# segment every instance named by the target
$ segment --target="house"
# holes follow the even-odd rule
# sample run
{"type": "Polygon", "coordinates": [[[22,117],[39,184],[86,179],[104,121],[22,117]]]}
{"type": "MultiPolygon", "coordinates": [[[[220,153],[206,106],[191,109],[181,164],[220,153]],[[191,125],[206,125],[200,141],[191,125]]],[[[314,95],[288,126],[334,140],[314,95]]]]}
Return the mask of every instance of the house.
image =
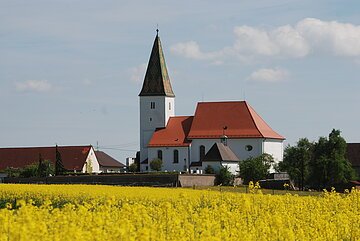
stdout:
{"type": "Polygon", "coordinates": [[[29,165],[38,163],[40,154],[43,160],[47,160],[55,165],[57,152],[60,154],[61,160],[65,169],[70,172],[93,173],[107,172],[107,170],[115,170],[115,168],[120,170],[124,165],[118,162],[104,153],[96,153],[91,145],[86,146],[68,146],[36,147],[0,148],[0,170],[4,170],[7,168],[22,168],[29,165]]]}
{"type": "Polygon", "coordinates": [[[102,151],[95,151],[96,158],[99,164],[99,168],[101,173],[115,173],[124,172],[126,168],[126,166],[104,152],[102,151]]]}
{"type": "Polygon", "coordinates": [[[167,69],[160,39],[157,34],[154,42],[141,91],[139,95],[140,101],[140,171],[148,171],[150,162],[155,159],[163,159],[163,171],[194,171],[201,172],[210,164],[215,167],[228,166],[234,174],[237,168],[237,162],[245,159],[267,153],[272,155],[277,163],[283,160],[283,142],[285,138],[274,131],[246,101],[204,102],[198,102],[194,116],[175,116],[175,95],[173,91],[167,69]],[[219,152],[217,161],[203,158],[210,157],[213,152],[219,152]],[[226,160],[222,153],[228,154],[230,159],[226,160]]]}
{"type": "Polygon", "coordinates": [[[346,156],[349,161],[352,165],[353,169],[357,172],[358,177],[360,178],[360,143],[347,143],[347,147],[346,156]]]}

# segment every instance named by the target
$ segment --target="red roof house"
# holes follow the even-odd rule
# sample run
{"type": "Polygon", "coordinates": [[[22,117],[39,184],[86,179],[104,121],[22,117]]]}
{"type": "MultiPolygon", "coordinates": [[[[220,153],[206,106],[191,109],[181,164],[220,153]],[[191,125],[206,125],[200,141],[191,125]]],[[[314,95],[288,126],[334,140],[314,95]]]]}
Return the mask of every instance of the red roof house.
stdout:
{"type": "MultiPolygon", "coordinates": [[[[117,171],[115,172],[122,171],[124,165],[102,151],[94,151],[93,147],[91,145],[87,146],[58,146],[57,149],[60,154],[64,168],[69,171],[84,172],[89,172],[89,164],[91,161],[91,172],[110,172],[107,170],[117,171]]],[[[39,156],[41,155],[42,159],[50,161],[55,165],[56,159],[56,146],[50,147],[29,147],[7,148],[0,148],[0,170],[3,170],[7,168],[22,168],[31,164],[37,164],[39,160],[39,156]]]]}

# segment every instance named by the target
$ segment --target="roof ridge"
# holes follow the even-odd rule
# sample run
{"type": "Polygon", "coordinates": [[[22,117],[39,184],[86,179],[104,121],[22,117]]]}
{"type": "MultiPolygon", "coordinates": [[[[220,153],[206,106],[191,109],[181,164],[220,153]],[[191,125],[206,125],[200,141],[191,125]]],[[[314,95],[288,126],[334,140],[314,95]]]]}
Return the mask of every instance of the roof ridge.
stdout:
{"type": "Polygon", "coordinates": [[[240,101],[240,100],[238,101],[204,101],[198,102],[198,104],[202,104],[213,103],[245,103],[243,102],[248,103],[244,100],[240,101]]]}

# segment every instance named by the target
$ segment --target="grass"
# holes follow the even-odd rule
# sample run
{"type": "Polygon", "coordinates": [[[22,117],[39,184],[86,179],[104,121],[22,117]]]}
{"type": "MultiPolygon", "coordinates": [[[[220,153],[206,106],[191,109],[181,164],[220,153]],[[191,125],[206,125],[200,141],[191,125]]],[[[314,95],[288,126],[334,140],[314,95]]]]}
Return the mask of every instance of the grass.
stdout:
{"type": "MultiPolygon", "coordinates": [[[[193,189],[202,190],[206,190],[224,192],[246,193],[249,193],[249,189],[248,186],[234,186],[236,187],[230,186],[210,186],[212,187],[206,186],[195,186],[197,187],[193,187],[193,189]]],[[[318,196],[322,194],[322,192],[312,191],[303,191],[283,190],[265,189],[261,189],[261,190],[263,194],[280,195],[284,195],[290,193],[288,194],[303,196],[318,196]]]]}

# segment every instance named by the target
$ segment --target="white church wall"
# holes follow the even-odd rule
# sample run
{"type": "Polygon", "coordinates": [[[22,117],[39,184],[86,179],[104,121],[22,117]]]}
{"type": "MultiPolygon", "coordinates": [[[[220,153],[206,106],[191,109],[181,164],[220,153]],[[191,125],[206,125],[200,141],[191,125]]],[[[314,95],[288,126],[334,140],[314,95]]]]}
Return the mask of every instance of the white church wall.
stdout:
{"type": "Polygon", "coordinates": [[[226,166],[228,167],[230,172],[234,175],[238,175],[239,173],[239,167],[238,163],[234,162],[223,162],[222,164],[225,168],[226,166]]]}
{"type": "MultiPolygon", "coordinates": [[[[282,140],[272,139],[266,139],[264,142],[264,153],[267,153],[273,156],[275,163],[279,163],[279,162],[283,161],[283,142],[282,140]]],[[[273,168],[272,171],[274,171],[273,168]]]]}
{"type": "Polygon", "coordinates": [[[87,157],[86,160],[86,161],[82,169],[83,174],[84,173],[87,173],[87,168],[89,164],[92,170],[92,173],[101,173],[100,166],[97,159],[95,154],[93,148],[91,147],[87,157]]]}
{"type": "Polygon", "coordinates": [[[148,155],[147,150],[147,146],[156,128],[161,128],[166,126],[167,122],[170,117],[175,115],[175,97],[157,96],[141,96],[140,99],[140,162],[146,159],[148,155]]]}
{"type": "Polygon", "coordinates": [[[226,167],[228,167],[230,172],[235,175],[237,175],[239,170],[238,162],[221,162],[223,163],[217,162],[212,161],[210,162],[203,162],[202,165],[201,169],[205,172],[205,170],[207,166],[211,166],[214,170],[215,172],[219,172],[221,166],[226,167]]]}
{"type": "Polygon", "coordinates": [[[149,165],[151,161],[152,160],[158,158],[158,151],[161,150],[163,158],[162,157],[163,163],[162,171],[185,171],[187,170],[189,165],[188,162],[189,156],[188,158],[189,148],[187,147],[150,147],[148,149],[149,165]],[[178,163],[174,163],[174,151],[178,149],[178,163]]]}
{"type": "MultiPolygon", "coordinates": [[[[247,139],[228,139],[227,144],[240,160],[244,160],[252,156],[255,157],[261,155],[263,152],[263,138],[249,138],[247,139]],[[251,146],[252,148],[251,150],[247,150],[247,146],[251,146]]],[[[195,162],[199,161],[200,155],[200,146],[203,145],[205,146],[205,152],[206,154],[215,143],[221,143],[220,139],[193,139],[191,146],[191,162],[195,162]]]]}

